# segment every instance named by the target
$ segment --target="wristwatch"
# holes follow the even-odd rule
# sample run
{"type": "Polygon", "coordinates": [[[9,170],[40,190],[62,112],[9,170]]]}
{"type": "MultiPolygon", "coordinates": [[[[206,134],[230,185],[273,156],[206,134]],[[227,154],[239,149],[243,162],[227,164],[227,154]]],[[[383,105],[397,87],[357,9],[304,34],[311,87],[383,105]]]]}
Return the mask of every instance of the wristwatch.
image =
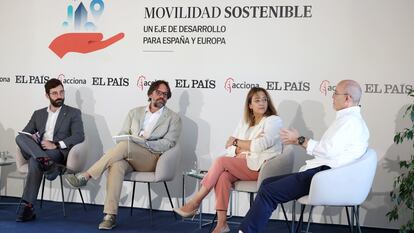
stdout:
{"type": "Polygon", "coordinates": [[[305,141],[305,137],[303,136],[301,136],[297,138],[297,141],[299,145],[303,145],[303,144],[305,141]]]}
{"type": "Polygon", "coordinates": [[[60,149],[60,143],[58,142],[54,142],[55,146],[56,144],[57,149],[60,149]]]}
{"type": "Polygon", "coordinates": [[[236,147],[238,146],[238,139],[237,138],[233,141],[232,145],[236,147]]]}

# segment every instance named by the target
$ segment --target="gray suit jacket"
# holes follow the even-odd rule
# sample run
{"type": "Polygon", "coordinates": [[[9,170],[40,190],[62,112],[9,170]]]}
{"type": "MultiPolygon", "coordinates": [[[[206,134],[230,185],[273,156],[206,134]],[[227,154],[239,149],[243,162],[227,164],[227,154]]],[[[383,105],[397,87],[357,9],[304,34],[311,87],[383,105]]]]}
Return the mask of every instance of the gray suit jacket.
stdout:
{"type": "MultiPolygon", "coordinates": [[[[82,119],[80,110],[66,105],[63,105],[58,116],[54,130],[53,138],[53,142],[63,141],[68,148],[60,149],[61,152],[64,156],[65,162],[70,149],[75,145],[83,141],[84,139],[84,132],[82,119]]],[[[48,116],[47,107],[35,111],[32,116],[30,120],[26,126],[23,131],[33,134],[37,132],[41,135],[45,134],[45,129],[48,116]]]]}
{"type": "MultiPolygon", "coordinates": [[[[165,106],[161,115],[145,143],[141,145],[153,152],[158,153],[162,153],[175,146],[177,142],[181,132],[181,120],[178,114],[166,107],[165,106]]],[[[145,115],[146,106],[135,108],[129,111],[119,135],[127,134],[137,136],[143,127],[145,115]]]]}

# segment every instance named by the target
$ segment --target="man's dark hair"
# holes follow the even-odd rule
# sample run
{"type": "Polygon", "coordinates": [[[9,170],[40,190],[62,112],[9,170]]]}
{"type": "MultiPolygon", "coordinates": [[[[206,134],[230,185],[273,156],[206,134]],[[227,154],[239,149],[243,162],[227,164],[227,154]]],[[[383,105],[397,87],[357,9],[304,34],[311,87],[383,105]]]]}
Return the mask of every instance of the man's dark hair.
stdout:
{"type": "MultiPolygon", "coordinates": [[[[152,83],[149,88],[147,94],[148,96],[152,94],[155,90],[157,90],[160,85],[163,84],[167,87],[168,90],[167,99],[170,99],[171,95],[172,95],[171,92],[168,82],[163,80],[159,80],[152,82],[152,83]]],[[[149,100],[147,101],[150,101],[150,97],[149,100]]]]}
{"type": "Polygon", "coordinates": [[[61,81],[57,79],[53,78],[51,79],[49,79],[45,84],[45,90],[46,94],[49,94],[50,89],[57,87],[60,85],[63,87],[63,85],[61,81]]]}

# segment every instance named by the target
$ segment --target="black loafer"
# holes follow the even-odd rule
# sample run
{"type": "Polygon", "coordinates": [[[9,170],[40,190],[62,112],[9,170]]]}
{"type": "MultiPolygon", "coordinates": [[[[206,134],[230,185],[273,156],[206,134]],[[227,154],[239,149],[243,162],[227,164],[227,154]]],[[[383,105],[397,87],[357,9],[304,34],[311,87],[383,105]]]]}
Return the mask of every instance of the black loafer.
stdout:
{"type": "Polygon", "coordinates": [[[25,222],[34,220],[36,217],[36,215],[34,211],[33,207],[30,207],[26,205],[22,207],[21,206],[19,212],[16,218],[16,222],[25,222]]]}
{"type": "Polygon", "coordinates": [[[53,167],[55,164],[53,160],[47,157],[39,157],[35,159],[37,160],[39,167],[39,169],[44,172],[48,171],[53,168],[53,167]]]}
{"type": "Polygon", "coordinates": [[[53,181],[57,176],[61,173],[59,168],[56,166],[52,168],[45,172],[44,174],[47,180],[53,181]]]}

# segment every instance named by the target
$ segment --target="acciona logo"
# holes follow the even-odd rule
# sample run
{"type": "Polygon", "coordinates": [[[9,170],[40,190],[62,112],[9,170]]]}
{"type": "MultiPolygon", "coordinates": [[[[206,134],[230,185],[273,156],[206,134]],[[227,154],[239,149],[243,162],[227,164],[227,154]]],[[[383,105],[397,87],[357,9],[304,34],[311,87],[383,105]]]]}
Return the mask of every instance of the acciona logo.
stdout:
{"type": "Polygon", "coordinates": [[[0,75],[0,83],[10,83],[11,79],[10,77],[1,77],[0,75]]]}
{"type": "Polygon", "coordinates": [[[229,77],[225,80],[224,85],[224,89],[229,93],[233,93],[231,92],[235,89],[250,89],[254,87],[259,87],[261,86],[257,83],[249,83],[245,81],[239,82],[237,82],[235,78],[231,77],[229,77]]]}
{"type": "Polygon", "coordinates": [[[141,91],[144,91],[145,87],[148,87],[154,82],[158,80],[147,80],[147,78],[143,75],[139,75],[137,78],[137,80],[136,84],[137,88],[141,91]]]}
{"type": "Polygon", "coordinates": [[[328,92],[334,91],[335,90],[335,86],[331,85],[330,86],[330,81],[326,80],[323,80],[320,85],[319,88],[320,93],[321,93],[325,96],[327,96],[328,92]]]}
{"type": "Polygon", "coordinates": [[[63,74],[59,74],[61,75],[58,75],[58,79],[64,84],[74,85],[78,85],[80,84],[84,85],[88,82],[86,81],[88,80],[74,77],[67,77],[63,74]]]}

